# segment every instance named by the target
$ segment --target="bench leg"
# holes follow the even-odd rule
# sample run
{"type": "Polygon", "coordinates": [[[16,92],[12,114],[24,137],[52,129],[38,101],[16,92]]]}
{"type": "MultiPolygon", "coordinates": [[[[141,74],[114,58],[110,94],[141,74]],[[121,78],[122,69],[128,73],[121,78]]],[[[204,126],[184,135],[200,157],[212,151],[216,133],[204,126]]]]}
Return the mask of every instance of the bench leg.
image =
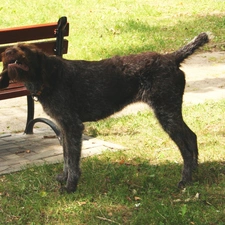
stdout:
{"type": "Polygon", "coordinates": [[[27,134],[33,134],[33,126],[30,130],[29,126],[29,122],[33,120],[34,116],[34,102],[33,98],[29,95],[27,97],[27,120],[25,129],[24,133],[27,134]]]}
{"type": "Polygon", "coordinates": [[[27,96],[27,120],[26,127],[24,133],[27,134],[33,134],[33,128],[35,124],[35,123],[40,122],[44,123],[50,126],[57,136],[58,139],[61,144],[61,135],[60,131],[56,125],[50,120],[45,118],[35,118],[34,120],[34,101],[32,97],[31,96],[27,96]]]}
{"type": "Polygon", "coordinates": [[[27,130],[24,132],[27,134],[33,134],[33,128],[35,124],[35,123],[40,122],[44,123],[51,127],[52,129],[55,133],[56,134],[59,141],[61,144],[61,135],[60,131],[56,125],[50,120],[45,118],[36,118],[32,120],[28,123],[27,130]]]}

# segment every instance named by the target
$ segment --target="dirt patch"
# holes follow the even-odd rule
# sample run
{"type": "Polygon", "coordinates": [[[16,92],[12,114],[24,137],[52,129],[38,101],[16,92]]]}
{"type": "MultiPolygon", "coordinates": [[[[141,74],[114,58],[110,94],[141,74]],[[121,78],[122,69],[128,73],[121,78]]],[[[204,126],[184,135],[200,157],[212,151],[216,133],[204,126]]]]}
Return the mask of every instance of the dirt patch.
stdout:
{"type": "Polygon", "coordinates": [[[201,103],[208,99],[217,100],[225,97],[225,52],[209,52],[195,55],[189,59],[182,65],[182,69],[186,75],[186,85],[184,97],[184,103],[201,103]]]}

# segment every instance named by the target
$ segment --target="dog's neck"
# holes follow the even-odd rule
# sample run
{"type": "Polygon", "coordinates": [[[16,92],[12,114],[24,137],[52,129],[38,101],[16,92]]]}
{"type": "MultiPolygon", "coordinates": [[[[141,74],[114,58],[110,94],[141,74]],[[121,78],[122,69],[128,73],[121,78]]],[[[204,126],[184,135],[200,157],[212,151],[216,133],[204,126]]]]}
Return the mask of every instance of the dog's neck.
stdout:
{"type": "Polygon", "coordinates": [[[26,82],[25,85],[28,90],[29,90],[34,101],[39,101],[39,97],[40,97],[45,87],[45,85],[38,82],[37,83],[31,82],[26,82]]]}

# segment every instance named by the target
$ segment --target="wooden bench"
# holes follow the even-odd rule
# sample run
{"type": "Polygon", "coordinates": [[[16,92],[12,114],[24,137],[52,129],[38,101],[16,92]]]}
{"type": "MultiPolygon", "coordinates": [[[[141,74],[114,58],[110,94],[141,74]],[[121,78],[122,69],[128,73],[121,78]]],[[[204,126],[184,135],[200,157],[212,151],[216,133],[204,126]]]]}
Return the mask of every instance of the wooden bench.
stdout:
{"type": "MultiPolygon", "coordinates": [[[[6,48],[11,46],[18,42],[27,42],[32,43],[36,45],[45,52],[51,55],[55,55],[60,57],[68,52],[68,40],[63,37],[69,36],[69,24],[66,17],[61,17],[57,23],[50,23],[42,24],[27,26],[16,27],[12,28],[0,29],[0,62],[1,60],[1,53],[5,51],[6,48]]],[[[60,140],[60,132],[57,127],[53,122],[48,119],[44,118],[34,118],[34,100],[28,91],[23,84],[18,82],[11,83],[7,88],[0,90],[0,100],[3,100],[18,97],[27,96],[27,119],[24,134],[33,134],[33,127],[36,122],[42,122],[48,124],[54,131],[60,140]]]]}

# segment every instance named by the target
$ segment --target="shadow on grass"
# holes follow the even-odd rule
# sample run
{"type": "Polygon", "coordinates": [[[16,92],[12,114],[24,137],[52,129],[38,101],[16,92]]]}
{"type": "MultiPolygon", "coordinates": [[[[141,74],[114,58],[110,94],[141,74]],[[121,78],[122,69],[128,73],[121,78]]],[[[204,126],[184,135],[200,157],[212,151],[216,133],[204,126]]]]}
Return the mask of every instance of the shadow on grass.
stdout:
{"type": "MultiPolygon", "coordinates": [[[[112,162],[109,160],[101,160],[96,157],[89,159],[85,159],[82,163],[83,172],[80,185],[79,186],[80,191],[89,187],[92,186],[92,191],[95,192],[95,191],[105,193],[110,186],[114,190],[124,185],[126,185],[129,191],[132,187],[138,187],[147,194],[149,190],[149,188],[153,190],[155,188],[158,190],[170,189],[172,191],[177,191],[177,184],[181,176],[182,165],[174,163],[168,162],[155,165],[151,165],[151,162],[140,159],[136,159],[133,161],[129,161],[123,160],[116,162],[112,162]]],[[[207,162],[199,164],[198,170],[193,173],[193,183],[197,182],[201,185],[211,185],[218,182],[218,177],[220,173],[225,174],[225,163],[220,161],[216,162],[207,162]]]]}
{"type": "MultiPolygon", "coordinates": [[[[169,162],[162,164],[152,165],[145,159],[137,158],[131,161],[122,160],[117,162],[105,156],[99,158],[95,157],[82,160],[82,169],[83,173],[77,191],[73,194],[66,194],[61,195],[58,190],[59,186],[56,181],[53,181],[54,175],[62,169],[62,164],[50,165],[45,165],[41,167],[33,167],[21,172],[5,176],[1,176],[0,190],[2,207],[3,223],[9,221],[22,224],[28,224],[36,221],[44,224],[47,220],[50,224],[56,221],[71,224],[95,224],[99,221],[98,217],[105,215],[113,220],[118,221],[118,224],[140,224],[133,221],[142,221],[144,225],[154,221],[172,222],[166,224],[175,224],[171,221],[183,222],[187,222],[190,217],[195,216],[195,221],[201,220],[203,217],[196,218],[196,209],[202,207],[199,204],[207,205],[205,197],[198,199],[198,201],[192,201],[190,207],[197,207],[189,212],[186,219],[180,215],[180,211],[183,204],[187,204],[186,200],[192,198],[198,193],[207,197],[214,208],[220,209],[223,205],[224,198],[221,190],[224,190],[225,183],[224,179],[225,171],[225,166],[224,162],[207,162],[199,165],[199,171],[194,174],[194,183],[188,187],[188,191],[184,192],[180,191],[176,186],[180,176],[181,165],[169,162]],[[159,212],[164,215],[161,219],[159,216],[159,212]],[[178,199],[180,203],[175,203],[178,199]]],[[[220,215],[216,212],[216,218],[221,219],[220,215]]]]}
{"type": "MultiPolygon", "coordinates": [[[[181,174],[182,165],[180,164],[168,162],[151,165],[151,162],[138,158],[131,160],[110,161],[110,158],[100,159],[96,156],[83,159],[81,163],[82,174],[78,189],[80,193],[83,192],[83,195],[93,193],[97,194],[101,191],[103,195],[110,188],[115,191],[115,189],[124,185],[128,187],[137,186],[147,193],[149,186],[153,186],[158,189],[168,188],[172,191],[177,190],[176,185],[180,178],[181,174]]],[[[57,184],[54,180],[54,175],[61,172],[62,168],[62,164],[46,165],[30,167],[24,170],[7,175],[1,175],[0,177],[8,177],[9,183],[4,185],[16,185],[19,191],[20,187],[17,183],[19,178],[22,182],[26,182],[26,177],[29,177],[29,183],[36,180],[41,181],[42,188],[46,189],[53,188],[48,185],[53,182],[57,184]]],[[[193,183],[197,182],[201,185],[211,185],[215,183],[218,183],[220,174],[225,175],[225,161],[214,161],[208,162],[200,163],[197,171],[194,171],[193,176],[193,183]]],[[[1,183],[1,192],[3,191],[1,183]]]]}

